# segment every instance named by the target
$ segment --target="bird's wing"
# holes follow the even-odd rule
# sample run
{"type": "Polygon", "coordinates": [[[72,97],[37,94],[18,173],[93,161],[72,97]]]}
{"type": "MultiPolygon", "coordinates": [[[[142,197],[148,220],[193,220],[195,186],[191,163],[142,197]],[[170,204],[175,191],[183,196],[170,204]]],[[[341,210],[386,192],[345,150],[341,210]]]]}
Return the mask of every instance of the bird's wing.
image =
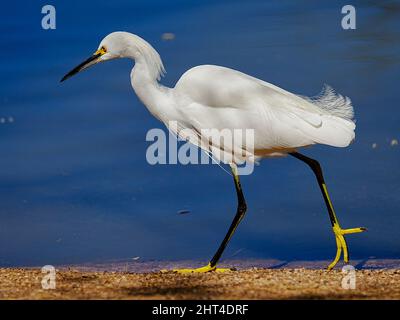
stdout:
{"type": "Polygon", "coordinates": [[[271,84],[232,69],[215,66],[206,65],[192,68],[182,76],[175,87],[175,91],[179,102],[179,111],[184,122],[199,129],[208,128],[224,129],[245,128],[255,129],[256,148],[260,149],[277,148],[294,148],[317,143],[321,143],[336,146],[347,146],[354,138],[354,123],[351,119],[353,115],[351,103],[349,99],[336,94],[328,87],[321,96],[314,100],[296,95],[271,84]]]}

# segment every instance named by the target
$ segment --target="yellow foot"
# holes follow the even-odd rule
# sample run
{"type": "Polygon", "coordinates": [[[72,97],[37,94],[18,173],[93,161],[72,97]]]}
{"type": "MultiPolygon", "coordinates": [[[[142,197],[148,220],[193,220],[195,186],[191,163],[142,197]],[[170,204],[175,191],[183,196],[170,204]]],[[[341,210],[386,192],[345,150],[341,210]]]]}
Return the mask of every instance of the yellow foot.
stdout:
{"type": "Polygon", "coordinates": [[[340,258],[342,250],[343,250],[343,258],[345,263],[348,263],[349,261],[348,249],[346,241],[344,237],[344,235],[349,234],[358,233],[366,231],[368,229],[361,227],[362,228],[341,229],[339,225],[335,224],[333,227],[333,230],[335,235],[337,247],[337,251],[336,256],[332,263],[329,265],[327,269],[329,270],[333,269],[338,262],[340,258]]]}
{"type": "Polygon", "coordinates": [[[218,268],[215,266],[212,267],[209,262],[209,264],[207,265],[199,268],[189,269],[191,268],[185,269],[181,269],[165,270],[161,270],[162,273],[171,272],[182,274],[195,273],[217,272],[223,273],[221,272],[228,272],[236,270],[233,268],[218,268]]]}

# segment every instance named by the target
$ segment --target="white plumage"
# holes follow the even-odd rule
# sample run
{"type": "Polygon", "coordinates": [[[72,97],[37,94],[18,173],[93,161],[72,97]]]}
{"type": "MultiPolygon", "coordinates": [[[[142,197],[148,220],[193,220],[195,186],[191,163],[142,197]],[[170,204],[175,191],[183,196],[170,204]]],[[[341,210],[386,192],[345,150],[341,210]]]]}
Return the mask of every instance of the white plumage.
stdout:
{"type": "Polygon", "coordinates": [[[186,72],[180,79],[173,90],[176,98],[176,107],[180,116],[179,120],[184,127],[193,126],[198,131],[205,128],[232,129],[240,129],[253,128],[255,133],[254,156],[259,157],[282,155],[300,147],[312,145],[317,143],[340,147],[346,147],[354,138],[355,125],[352,120],[353,112],[350,99],[337,94],[329,87],[325,87],[321,95],[315,99],[302,97],[291,93],[271,84],[232,69],[209,65],[194,67],[186,72]]]}
{"type": "Polygon", "coordinates": [[[114,32],[104,38],[99,47],[105,51],[94,61],[90,61],[82,69],[99,62],[117,58],[130,58],[136,62],[131,74],[131,83],[138,96],[152,114],[167,125],[174,133],[211,152],[222,161],[226,163],[247,161],[254,161],[262,157],[282,156],[301,147],[317,144],[323,144],[339,147],[344,147],[350,144],[354,138],[355,124],[353,120],[353,109],[350,99],[337,94],[329,86],[325,86],[321,94],[314,98],[303,97],[289,92],[274,85],[229,68],[211,65],[205,65],[194,67],[182,75],[174,88],[163,87],[158,81],[165,71],[161,58],[154,48],[140,37],[126,32],[114,32]],[[213,139],[211,144],[203,144],[204,140],[210,140],[212,136],[204,137],[204,129],[230,130],[241,129],[254,129],[254,141],[250,144],[255,146],[250,149],[244,144],[225,145],[222,140],[220,144],[213,139]],[[176,128],[170,127],[170,120],[178,123],[176,128]],[[223,156],[216,156],[218,150],[223,156]]]}

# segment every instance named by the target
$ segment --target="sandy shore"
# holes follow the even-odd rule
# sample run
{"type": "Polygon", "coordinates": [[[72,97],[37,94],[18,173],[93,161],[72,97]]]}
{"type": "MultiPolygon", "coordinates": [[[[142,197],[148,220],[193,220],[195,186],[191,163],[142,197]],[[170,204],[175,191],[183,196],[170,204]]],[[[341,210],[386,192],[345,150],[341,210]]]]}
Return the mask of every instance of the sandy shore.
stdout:
{"type": "Polygon", "coordinates": [[[40,268],[0,268],[0,299],[400,299],[400,268],[366,269],[356,271],[356,289],[342,289],[342,283],[343,275],[341,269],[328,271],[315,267],[310,269],[300,268],[282,267],[270,269],[262,268],[245,268],[241,270],[225,273],[214,273],[179,275],[181,274],[153,272],[141,273],[129,271],[103,271],[98,266],[72,267],[63,267],[57,268],[56,279],[56,290],[44,290],[41,286],[42,274],[40,268]]]}

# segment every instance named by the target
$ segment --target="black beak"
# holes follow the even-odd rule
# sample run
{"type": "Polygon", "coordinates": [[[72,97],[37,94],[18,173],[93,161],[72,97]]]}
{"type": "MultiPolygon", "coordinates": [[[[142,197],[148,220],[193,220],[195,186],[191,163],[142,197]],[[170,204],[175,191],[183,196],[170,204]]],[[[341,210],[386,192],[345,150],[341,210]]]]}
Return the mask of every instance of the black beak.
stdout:
{"type": "Polygon", "coordinates": [[[76,74],[92,65],[102,54],[103,53],[96,53],[90,57],[80,64],[73,69],[69,72],[62,78],[60,82],[62,82],[66,80],[76,74]]]}

